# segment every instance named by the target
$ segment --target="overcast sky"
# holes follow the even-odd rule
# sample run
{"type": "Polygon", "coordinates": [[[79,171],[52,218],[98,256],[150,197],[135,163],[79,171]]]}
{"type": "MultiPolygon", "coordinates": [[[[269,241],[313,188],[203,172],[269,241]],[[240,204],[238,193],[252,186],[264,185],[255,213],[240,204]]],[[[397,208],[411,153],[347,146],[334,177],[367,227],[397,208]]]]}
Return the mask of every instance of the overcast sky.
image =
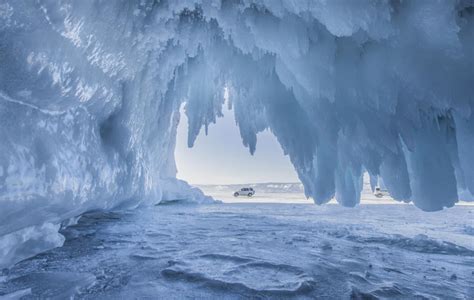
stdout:
{"type": "Polygon", "coordinates": [[[256,151],[254,155],[250,155],[249,150],[243,146],[238,128],[235,123],[234,112],[224,109],[224,118],[219,118],[216,124],[210,125],[208,137],[204,133],[203,128],[193,148],[187,148],[187,119],[184,113],[181,114],[181,119],[178,129],[176,151],[176,162],[178,170],[177,177],[193,184],[220,184],[243,183],[276,182],[298,182],[298,178],[288,157],[283,155],[283,151],[273,134],[268,131],[258,134],[256,151]]]}

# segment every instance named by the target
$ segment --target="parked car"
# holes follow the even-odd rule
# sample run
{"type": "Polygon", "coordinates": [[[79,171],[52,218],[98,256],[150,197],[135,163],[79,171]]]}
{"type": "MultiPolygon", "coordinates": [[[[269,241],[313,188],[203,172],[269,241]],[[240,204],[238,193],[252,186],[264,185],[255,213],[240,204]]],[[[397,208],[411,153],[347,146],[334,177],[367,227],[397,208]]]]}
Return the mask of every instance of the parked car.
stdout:
{"type": "Polygon", "coordinates": [[[383,198],[384,196],[388,196],[389,194],[387,190],[377,186],[374,191],[374,195],[379,198],[383,198]]]}
{"type": "Polygon", "coordinates": [[[234,197],[242,196],[246,196],[251,197],[255,194],[255,190],[254,192],[253,188],[241,188],[240,190],[235,192],[234,195],[234,197]]]}

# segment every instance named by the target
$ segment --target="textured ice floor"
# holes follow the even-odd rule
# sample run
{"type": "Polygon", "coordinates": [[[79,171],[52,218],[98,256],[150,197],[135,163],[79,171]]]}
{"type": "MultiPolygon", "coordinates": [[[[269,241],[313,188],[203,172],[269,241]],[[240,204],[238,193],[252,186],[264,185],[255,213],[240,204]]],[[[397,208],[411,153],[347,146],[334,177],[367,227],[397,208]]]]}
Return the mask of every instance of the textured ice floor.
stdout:
{"type": "Polygon", "coordinates": [[[15,299],[46,298],[132,299],[137,298],[159,299],[208,298],[225,299],[248,298],[323,298],[334,299],[363,298],[472,299],[474,295],[474,206],[461,206],[435,213],[425,213],[411,205],[365,205],[352,209],[331,205],[321,206],[302,204],[263,204],[241,203],[197,206],[175,204],[119,213],[90,213],[82,217],[78,224],[62,230],[67,239],[63,247],[54,249],[19,263],[0,276],[0,295],[15,299]]]}

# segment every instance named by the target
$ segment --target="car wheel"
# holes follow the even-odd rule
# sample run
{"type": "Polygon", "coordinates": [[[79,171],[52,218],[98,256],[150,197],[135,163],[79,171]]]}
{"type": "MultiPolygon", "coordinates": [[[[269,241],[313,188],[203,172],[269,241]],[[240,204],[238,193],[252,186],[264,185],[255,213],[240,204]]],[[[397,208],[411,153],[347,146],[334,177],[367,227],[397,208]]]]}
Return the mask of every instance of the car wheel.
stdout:
{"type": "Polygon", "coordinates": [[[253,194],[252,193],[248,193],[248,197],[252,197],[253,194]]]}
{"type": "Polygon", "coordinates": [[[234,194],[234,197],[238,197],[239,195],[236,191],[234,194]]]}

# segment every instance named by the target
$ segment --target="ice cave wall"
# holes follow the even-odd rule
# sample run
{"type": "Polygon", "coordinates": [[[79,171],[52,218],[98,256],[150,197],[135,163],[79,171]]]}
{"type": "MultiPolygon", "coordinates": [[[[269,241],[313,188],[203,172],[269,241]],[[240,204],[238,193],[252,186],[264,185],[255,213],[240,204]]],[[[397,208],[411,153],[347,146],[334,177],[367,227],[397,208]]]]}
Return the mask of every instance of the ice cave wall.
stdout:
{"type": "Polygon", "coordinates": [[[211,201],[199,191],[177,180],[173,154],[180,104],[185,101],[189,125],[188,145],[192,146],[202,127],[206,128],[221,115],[224,86],[228,89],[244,145],[255,152],[258,132],[268,128],[273,132],[294,165],[309,197],[317,203],[325,203],[335,196],[341,205],[354,206],[359,202],[363,171],[368,171],[373,178],[380,176],[394,198],[401,201],[412,201],[423,210],[431,211],[454,205],[460,196],[471,197],[474,187],[474,2],[470,0],[427,1],[342,1],[225,0],[149,1],[57,0],[17,1],[0,0],[0,235],[1,265],[31,254],[23,245],[32,240],[46,248],[63,242],[56,233],[60,222],[92,209],[108,209],[154,203],[175,197],[186,197],[196,201],[211,201]]]}

